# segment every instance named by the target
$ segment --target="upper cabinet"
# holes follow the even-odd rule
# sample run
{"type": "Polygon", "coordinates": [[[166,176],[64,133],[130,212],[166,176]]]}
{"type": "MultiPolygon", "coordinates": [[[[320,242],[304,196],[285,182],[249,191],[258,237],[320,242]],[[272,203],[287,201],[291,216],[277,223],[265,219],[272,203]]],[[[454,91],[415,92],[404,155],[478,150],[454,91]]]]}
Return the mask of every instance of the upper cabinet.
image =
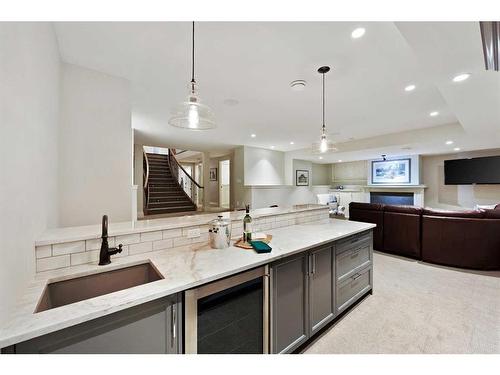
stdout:
{"type": "Polygon", "coordinates": [[[365,185],[367,181],[367,161],[353,161],[355,162],[336,163],[332,165],[332,180],[334,183],[345,184],[358,184],[365,185]]]}

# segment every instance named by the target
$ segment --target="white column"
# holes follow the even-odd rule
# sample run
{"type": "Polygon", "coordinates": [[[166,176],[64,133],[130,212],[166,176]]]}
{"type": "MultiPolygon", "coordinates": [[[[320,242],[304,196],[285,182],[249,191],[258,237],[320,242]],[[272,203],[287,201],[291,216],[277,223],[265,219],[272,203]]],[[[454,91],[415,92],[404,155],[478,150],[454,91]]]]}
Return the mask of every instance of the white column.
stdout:
{"type": "Polygon", "coordinates": [[[138,185],[132,185],[131,188],[131,220],[133,223],[137,222],[138,217],[137,216],[137,197],[138,185]]]}

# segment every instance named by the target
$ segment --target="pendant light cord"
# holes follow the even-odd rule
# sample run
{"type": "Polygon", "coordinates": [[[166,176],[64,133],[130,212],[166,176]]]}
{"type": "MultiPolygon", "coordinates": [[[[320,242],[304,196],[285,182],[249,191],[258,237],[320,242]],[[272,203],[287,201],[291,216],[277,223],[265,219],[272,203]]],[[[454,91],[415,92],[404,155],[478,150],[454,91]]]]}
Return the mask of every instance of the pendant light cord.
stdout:
{"type": "Polygon", "coordinates": [[[323,134],[325,130],[325,73],[322,74],[323,81],[322,83],[323,87],[322,92],[323,90],[322,103],[322,107],[323,125],[322,124],[323,134]]]}
{"type": "Polygon", "coordinates": [[[192,78],[191,83],[195,83],[194,75],[195,73],[195,23],[193,20],[192,25],[192,78]]]}

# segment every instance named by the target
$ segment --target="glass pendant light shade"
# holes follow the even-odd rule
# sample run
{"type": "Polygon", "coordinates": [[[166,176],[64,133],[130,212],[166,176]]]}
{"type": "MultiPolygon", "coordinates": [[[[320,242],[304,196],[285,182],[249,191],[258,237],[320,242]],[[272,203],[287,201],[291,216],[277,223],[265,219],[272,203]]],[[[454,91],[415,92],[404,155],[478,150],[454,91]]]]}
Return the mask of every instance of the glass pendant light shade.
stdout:
{"type": "Polygon", "coordinates": [[[325,119],[325,74],[330,71],[330,67],[326,66],[318,68],[318,73],[322,74],[322,131],[320,141],[312,144],[312,154],[320,154],[338,151],[333,142],[329,142],[327,138],[326,132],[325,119]]]}
{"type": "Polygon", "coordinates": [[[183,102],[176,106],[172,111],[172,116],[169,120],[169,124],[176,127],[194,130],[207,130],[216,128],[216,122],[214,112],[206,105],[201,103],[199,98],[196,93],[195,83],[191,83],[191,91],[186,101],[183,102]]]}
{"type": "Polygon", "coordinates": [[[333,142],[328,141],[327,137],[325,133],[323,133],[320,138],[320,142],[314,143],[313,142],[312,149],[312,153],[315,154],[321,154],[330,152],[334,152],[338,150],[333,142]]]}
{"type": "Polygon", "coordinates": [[[190,91],[187,100],[176,106],[172,111],[172,116],[168,122],[171,125],[180,128],[192,130],[206,130],[216,128],[216,121],[213,111],[208,106],[201,103],[197,94],[195,76],[195,35],[194,22],[192,22],[192,74],[190,84],[190,91]]]}

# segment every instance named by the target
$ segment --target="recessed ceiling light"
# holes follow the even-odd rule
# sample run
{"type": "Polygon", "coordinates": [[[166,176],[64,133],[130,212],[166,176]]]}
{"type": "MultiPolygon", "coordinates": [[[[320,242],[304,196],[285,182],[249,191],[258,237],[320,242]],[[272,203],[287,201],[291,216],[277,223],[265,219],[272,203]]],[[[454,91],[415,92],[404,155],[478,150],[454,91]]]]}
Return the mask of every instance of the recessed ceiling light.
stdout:
{"type": "Polygon", "coordinates": [[[251,137],[254,138],[256,137],[256,134],[251,134],[251,137]]]}
{"type": "Polygon", "coordinates": [[[459,147],[455,147],[454,150],[455,151],[460,151],[460,148],[459,147]]]}
{"type": "Polygon", "coordinates": [[[342,162],[341,158],[340,160],[339,158],[338,162],[342,162]]]}
{"type": "Polygon", "coordinates": [[[319,156],[319,159],[322,160],[324,158],[321,156],[319,156]]]}
{"type": "Polygon", "coordinates": [[[274,149],[276,147],[273,145],[269,147],[272,149],[274,149]]]}
{"type": "Polygon", "coordinates": [[[407,86],[403,89],[408,92],[412,91],[417,87],[413,84],[411,84],[407,86]]]}
{"type": "Polygon", "coordinates": [[[357,29],[353,30],[351,34],[352,38],[356,39],[362,37],[365,33],[366,29],[361,27],[359,28],[355,28],[357,29]]]}
{"type": "Polygon", "coordinates": [[[454,143],[452,140],[449,140],[445,142],[447,144],[445,145],[450,145],[454,143]]]}
{"type": "Polygon", "coordinates": [[[306,81],[304,80],[295,80],[290,83],[290,87],[291,87],[293,91],[302,91],[305,89],[306,85],[306,81]]]}
{"type": "Polygon", "coordinates": [[[468,73],[463,73],[458,75],[453,78],[453,82],[461,82],[467,80],[470,76],[470,74],[468,73]]]}
{"type": "Polygon", "coordinates": [[[438,111],[435,111],[431,112],[428,114],[432,117],[438,116],[439,114],[439,112],[438,111]]]}
{"type": "Polygon", "coordinates": [[[294,145],[294,142],[292,141],[291,140],[290,145],[294,145]]]}

